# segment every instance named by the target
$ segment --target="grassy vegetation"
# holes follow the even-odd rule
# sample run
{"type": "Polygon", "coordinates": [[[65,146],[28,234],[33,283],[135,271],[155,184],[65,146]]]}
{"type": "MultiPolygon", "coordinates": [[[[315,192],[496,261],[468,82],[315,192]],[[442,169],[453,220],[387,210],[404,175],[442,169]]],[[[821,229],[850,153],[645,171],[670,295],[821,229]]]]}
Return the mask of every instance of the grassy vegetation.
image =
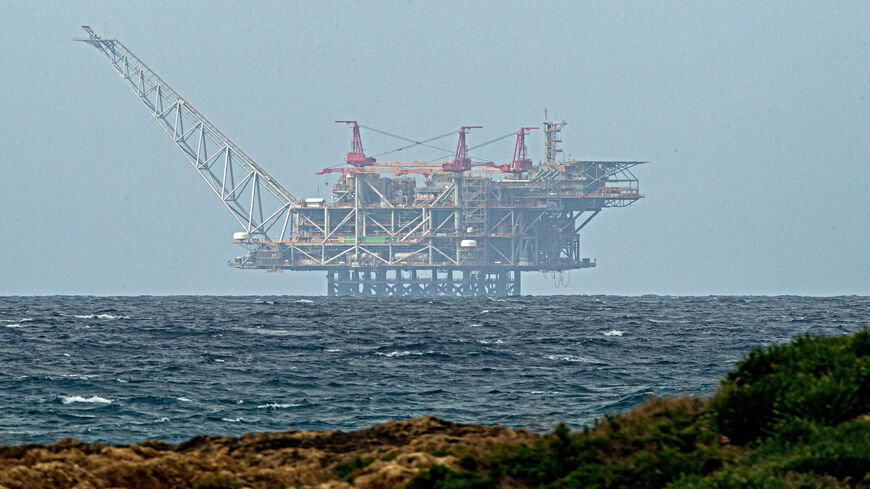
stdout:
{"type": "Polygon", "coordinates": [[[217,473],[208,474],[195,481],[192,485],[193,489],[239,489],[246,485],[233,475],[231,474],[220,472],[215,472],[217,473]]]}
{"type": "Polygon", "coordinates": [[[335,470],[335,474],[337,478],[345,481],[352,482],[356,475],[363,469],[374,462],[374,458],[362,457],[357,456],[349,461],[336,465],[335,470]]]}
{"type": "Polygon", "coordinates": [[[522,487],[566,488],[663,488],[675,489],[802,488],[870,488],[870,329],[849,337],[799,337],[789,344],[753,350],[725,378],[712,399],[684,398],[651,399],[627,414],[603,417],[594,426],[572,433],[564,424],[536,443],[496,447],[480,456],[465,455],[454,468],[436,465],[418,475],[407,487],[415,489],[522,487]]]}

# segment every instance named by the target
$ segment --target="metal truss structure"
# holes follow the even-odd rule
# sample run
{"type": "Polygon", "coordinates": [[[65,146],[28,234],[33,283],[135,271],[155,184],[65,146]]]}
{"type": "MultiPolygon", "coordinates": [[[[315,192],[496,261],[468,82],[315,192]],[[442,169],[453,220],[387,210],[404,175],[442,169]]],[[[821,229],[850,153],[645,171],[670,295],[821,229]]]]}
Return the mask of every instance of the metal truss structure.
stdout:
{"type": "Polygon", "coordinates": [[[291,209],[299,200],[295,197],[190,103],[116,39],[103,39],[88,26],[82,26],[90,37],[80,40],[98,49],[105,57],[191,164],[220,199],[248,236],[269,240],[272,235],[280,239],[287,235],[291,209]]]}
{"type": "Polygon", "coordinates": [[[520,294],[522,271],[561,271],[594,267],[596,262],[581,256],[579,232],[605,207],[626,207],[641,198],[636,177],[630,170],[640,161],[557,161],[559,133],[565,122],[544,121],[548,160],[535,166],[526,156],[525,137],[532,128],[524,127],[517,131],[513,162],[503,165],[472,160],[465,143],[467,131],[480,126],[462,126],[454,159],[434,162],[379,162],[365,155],[357,121],[342,121],[354,130],[346,168],[325,171],[342,173],[332,189],[332,199],[297,199],[187,101],[116,39],[104,39],[85,25],[88,38],[80,40],[99,50],[223,203],[243,231],[235,232],[233,242],[247,248],[246,256],[229,261],[231,267],[272,271],[295,270],[318,270],[327,272],[328,295],[376,296],[387,295],[503,296],[520,294]]]}
{"type": "Polygon", "coordinates": [[[495,268],[490,270],[466,268],[429,269],[416,267],[408,269],[381,267],[343,269],[331,270],[327,272],[327,295],[332,296],[512,296],[520,295],[521,283],[521,272],[517,270],[495,268]]]}

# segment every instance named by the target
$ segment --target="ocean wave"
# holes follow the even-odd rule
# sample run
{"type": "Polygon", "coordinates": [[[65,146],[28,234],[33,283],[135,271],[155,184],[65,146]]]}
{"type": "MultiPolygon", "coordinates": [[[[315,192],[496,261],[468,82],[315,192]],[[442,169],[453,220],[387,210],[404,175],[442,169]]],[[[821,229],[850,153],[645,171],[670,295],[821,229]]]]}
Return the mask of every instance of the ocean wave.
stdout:
{"type": "Polygon", "coordinates": [[[125,444],[152,437],[178,443],[204,431],[236,435],[285,427],[351,430],[392,419],[430,413],[460,421],[527,426],[530,420],[554,417],[579,427],[602,414],[644,399],[644,391],[711,395],[716,383],[750,348],[764,344],[779,344],[802,332],[839,336],[868,325],[869,297],[756,299],[744,306],[737,297],[714,304],[706,298],[673,299],[570,296],[512,298],[503,303],[488,299],[354,299],[351,308],[341,307],[333,299],[304,297],[315,304],[294,303],[303,296],[263,297],[276,305],[250,303],[259,297],[5,297],[0,300],[0,333],[8,336],[0,351],[7,374],[0,412],[27,436],[9,437],[13,443],[48,442],[63,436],[125,444]],[[130,319],[97,319],[98,314],[128,315],[130,319]],[[623,336],[604,336],[611,331],[624,331],[623,336]],[[474,402],[490,390],[486,403],[474,402]],[[91,319],[73,318],[70,314],[95,316],[91,319]],[[170,422],[155,423],[164,415],[170,422]]]}
{"type": "Polygon", "coordinates": [[[599,363],[599,361],[594,359],[589,358],[575,355],[558,354],[553,354],[549,355],[546,355],[545,358],[555,361],[577,362],[582,363],[599,363]]]}
{"type": "Polygon", "coordinates": [[[99,314],[79,315],[74,314],[69,316],[80,319],[98,319],[109,320],[126,319],[130,319],[129,316],[123,315],[116,315],[104,313],[99,314]]]}
{"type": "Polygon", "coordinates": [[[624,331],[613,329],[615,330],[610,330],[603,333],[604,336],[623,336],[624,332],[624,331]]]}
{"type": "Polygon", "coordinates": [[[299,299],[293,302],[303,304],[314,304],[314,302],[313,300],[305,299],[299,299]]]}
{"type": "Polygon", "coordinates": [[[260,328],[244,328],[241,330],[251,333],[264,335],[275,336],[291,336],[295,334],[293,331],[280,330],[276,330],[260,328]]]}
{"type": "Polygon", "coordinates": [[[60,396],[60,399],[63,404],[82,403],[109,404],[113,401],[99,396],[93,395],[89,397],[85,397],[77,395],[71,396],[60,396]]]}
{"type": "Polygon", "coordinates": [[[258,405],[256,409],[266,409],[270,410],[281,409],[285,409],[302,406],[300,404],[278,403],[272,403],[268,404],[258,405]]]}
{"type": "Polygon", "coordinates": [[[434,351],[425,351],[427,352],[419,351],[410,351],[407,350],[403,351],[394,351],[387,353],[380,352],[376,352],[376,355],[392,358],[396,357],[417,356],[425,355],[434,353],[434,351]]]}
{"type": "MultiPolygon", "coordinates": [[[[84,380],[86,381],[98,376],[94,374],[61,374],[60,377],[65,379],[84,380]]],[[[54,378],[49,376],[48,379],[50,380],[54,380],[54,378]]]]}

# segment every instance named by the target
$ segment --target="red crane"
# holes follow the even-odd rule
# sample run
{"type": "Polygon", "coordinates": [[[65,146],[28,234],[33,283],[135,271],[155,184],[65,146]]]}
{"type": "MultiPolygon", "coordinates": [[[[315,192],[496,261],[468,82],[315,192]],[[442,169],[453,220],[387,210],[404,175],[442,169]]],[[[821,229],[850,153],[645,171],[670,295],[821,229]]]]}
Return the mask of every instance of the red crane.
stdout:
{"type": "Polygon", "coordinates": [[[522,127],[517,133],[517,137],[510,171],[514,173],[521,173],[530,170],[533,162],[527,158],[527,149],[525,143],[525,135],[527,135],[530,130],[537,130],[537,127],[522,127]]]}
{"type": "Polygon", "coordinates": [[[366,166],[371,165],[375,162],[374,158],[366,157],[363,148],[359,128],[357,121],[334,121],[337,123],[344,123],[351,127],[353,132],[351,147],[351,152],[347,153],[346,160],[347,163],[354,166],[366,166]]]}
{"type": "Polygon", "coordinates": [[[530,170],[532,166],[532,162],[527,156],[527,149],[525,143],[525,136],[532,130],[537,130],[537,127],[522,127],[516,134],[516,141],[512,160],[510,164],[494,165],[490,165],[505,173],[512,173],[519,174],[530,170]]]}
{"type": "Polygon", "coordinates": [[[462,126],[459,132],[459,137],[454,157],[454,159],[450,162],[445,163],[442,167],[444,171],[455,172],[462,172],[470,170],[472,166],[471,159],[467,156],[466,133],[472,129],[478,128],[482,128],[482,126],[462,126]]]}

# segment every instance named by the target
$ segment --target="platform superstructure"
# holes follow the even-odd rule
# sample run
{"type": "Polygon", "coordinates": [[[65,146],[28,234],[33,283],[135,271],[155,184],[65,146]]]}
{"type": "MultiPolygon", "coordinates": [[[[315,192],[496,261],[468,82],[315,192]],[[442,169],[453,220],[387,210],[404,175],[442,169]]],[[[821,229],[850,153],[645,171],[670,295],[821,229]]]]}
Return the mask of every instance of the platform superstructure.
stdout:
{"type": "MultiPolygon", "coordinates": [[[[451,157],[432,161],[381,161],[366,155],[357,121],[336,121],[351,128],[351,146],[341,167],[324,168],[320,173],[338,176],[329,198],[297,198],[116,39],[103,39],[87,26],[88,38],[81,40],[99,49],[218,197],[241,229],[233,234],[233,242],[247,249],[245,255],[229,262],[230,267],[271,271],[326,271],[328,295],[345,296],[493,296],[520,295],[522,271],[563,271],[594,267],[596,262],[581,255],[580,231],[605,208],[629,206],[641,198],[638,180],[630,170],[642,161],[590,161],[561,159],[560,132],[566,121],[545,120],[541,128],[546,142],[546,157],[535,165],[527,155],[526,137],[540,128],[523,127],[513,133],[514,149],[511,161],[497,162],[476,159],[469,154],[468,139],[480,126],[464,126],[455,131],[456,146],[451,157]]],[[[409,139],[410,147],[427,143],[409,139]]]]}

